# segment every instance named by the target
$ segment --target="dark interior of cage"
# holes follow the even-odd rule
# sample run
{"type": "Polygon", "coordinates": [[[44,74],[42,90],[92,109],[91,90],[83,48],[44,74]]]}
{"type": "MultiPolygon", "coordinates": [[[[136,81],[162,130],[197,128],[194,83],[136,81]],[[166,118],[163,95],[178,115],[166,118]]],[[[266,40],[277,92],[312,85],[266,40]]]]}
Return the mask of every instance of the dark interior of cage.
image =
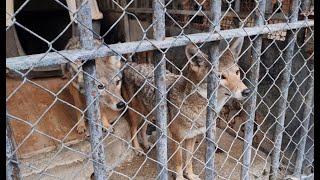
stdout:
{"type": "MultiPolygon", "coordinates": [[[[14,71],[7,76],[6,92],[8,97],[18,86],[19,89],[6,105],[11,114],[32,124],[37,122],[37,126],[33,127],[17,119],[11,122],[16,144],[22,144],[18,151],[18,156],[22,158],[32,157],[38,154],[57,149],[62,144],[54,139],[63,140],[66,145],[75,144],[87,138],[83,135],[79,135],[74,128],[75,122],[75,109],[56,100],[55,96],[30,82],[26,82],[20,87],[22,80],[14,71]],[[32,128],[36,128],[45,134],[34,132],[32,128]],[[49,137],[44,134],[54,137],[55,139],[49,137]],[[50,108],[47,112],[42,113],[50,108]]],[[[30,31],[16,25],[11,27],[6,34],[6,57],[12,57],[50,52],[63,50],[66,44],[73,34],[75,25],[70,25],[69,12],[53,1],[31,0],[15,18],[22,26],[27,27],[30,31]],[[53,42],[49,46],[48,42],[53,42]],[[49,50],[51,45],[53,49],[49,50]]],[[[274,130],[276,119],[271,113],[280,96],[279,87],[282,80],[280,75],[285,67],[282,51],[287,47],[286,30],[263,35],[262,53],[260,65],[257,107],[256,111],[263,120],[255,123],[259,128],[255,134],[257,138],[253,145],[268,154],[272,151],[274,130]]],[[[286,131],[283,138],[282,149],[284,156],[283,161],[294,161],[290,157],[294,155],[299,138],[299,133],[295,133],[300,127],[303,111],[303,100],[309,89],[307,83],[310,78],[310,67],[314,64],[310,52],[313,52],[313,37],[311,38],[310,28],[302,28],[298,30],[297,41],[294,52],[299,52],[294,54],[292,66],[288,100],[288,107],[286,111],[285,125],[286,131]]],[[[112,44],[120,42],[143,40],[143,32],[137,22],[139,20],[143,28],[147,29],[152,21],[152,5],[146,1],[139,1],[133,3],[129,6],[136,16],[128,15],[128,21],[120,20],[114,27],[113,25],[121,15],[121,10],[111,1],[101,1],[97,2],[104,16],[95,32],[100,32],[106,44],[112,44]],[[130,31],[126,31],[124,27],[128,27],[130,31]]],[[[167,8],[171,17],[166,16],[166,37],[187,34],[206,32],[210,30],[207,15],[200,13],[196,16],[189,12],[197,12],[201,7],[203,11],[210,11],[210,6],[205,3],[200,6],[195,3],[182,3],[186,1],[173,1],[167,8]],[[188,24],[182,32],[181,27],[188,24]]],[[[27,77],[48,90],[56,93],[68,82],[61,78],[60,66],[51,66],[53,67],[40,68],[32,70],[27,77]]],[[[173,47],[166,52],[167,68],[174,73],[179,74],[187,61],[183,47],[173,47]]],[[[250,69],[250,62],[252,58],[252,41],[253,37],[245,37],[245,44],[241,50],[246,51],[241,58],[239,64],[242,70],[242,78],[250,69]]],[[[141,63],[153,63],[153,51],[129,54],[133,61],[141,63]]],[[[242,20],[254,9],[255,0],[245,0],[240,2],[239,15],[242,20]]],[[[221,20],[221,29],[231,29],[239,27],[239,18],[231,14],[221,20]]],[[[73,104],[70,92],[64,90],[58,97],[73,104]]],[[[307,158],[313,158],[313,151],[309,150],[313,143],[313,139],[307,138],[307,158]]],[[[222,12],[236,4],[223,1],[222,12]]],[[[244,22],[245,27],[253,26],[254,22],[253,18],[247,18],[244,22]]],[[[203,52],[208,52],[209,43],[199,44],[203,52]]],[[[270,24],[274,23],[285,22],[282,18],[269,20],[270,24]]],[[[225,49],[229,39],[221,40],[221,49],[225,49]]],[[[235,136],[234,130],[226,124],[227,133],[235,136]]],[[[290,5],[283,3],[282,11],[288,13],[290,5]]],[[[23,0],[16,0],[15,5],[16,9],[23,4],[23,0]]],[[[146,33],[147,38],[152,39],[152,27],[146,33]]],[[[313,125],[308,135],[313,138],[313,125]]],[[[310,119],[313,123],[313,115],[310,119]]],[[[244,130],[240,127],[242,134],[244,130]]]]}

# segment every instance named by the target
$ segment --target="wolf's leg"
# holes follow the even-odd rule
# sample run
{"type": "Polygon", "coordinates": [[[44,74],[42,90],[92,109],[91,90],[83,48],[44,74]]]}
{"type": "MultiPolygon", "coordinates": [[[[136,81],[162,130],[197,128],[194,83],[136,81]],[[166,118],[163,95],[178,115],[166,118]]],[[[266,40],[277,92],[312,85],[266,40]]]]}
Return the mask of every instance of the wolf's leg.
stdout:
{"type": "Polygon", "coordinates": [[[108,117],[106,112],[107,111],[102,108],[100,108],[101,119],[103,128],[102,127],[103,131],[107,132],[105,131],[110,130],[108,131],[112,133],[113,132],[113,128],[112,130],[111,125],[108,119],[108,117]]]}
{"type": "Polygon", "coordinates": [[[144,124],[140,132],[141,134],[141,135],[143,142],[143,146],[147,149],[151,148],[152,144],[153,145],[152,143],[148,141],[146,131],[147,131],[147,127],[149,123],[148,122],[144,124]]]}
{"type": "MultiPolygon", "coordinates": [[[[183,176],[183,164],[182,155],[182,151],[181,146],[180,148],[177,142],[173,142],[171,143],[173,152],[174,153],[173,158],[175,166],[176,178],[174,179],[179,180],[184,180],[185,178],[183,176]]],[[[180,142],[179,139],[175,138],[174,134],[172,134],[173,139],[179,142],[180,142]]]]}
{"type": "MultiPolygon", "coordinates": [[[[131,134],[132,139],[133,137],[133,142],[132,142],[134,149],[136,155],[142,155],[144,151],[143,150],[140,146],[139,141],[138,143],[137,131],[140,120],[140,115],[133,111],[129,109],[128,111],[129,117],[130,126],[131,134]]],[[[133,107],[135,107],[134,105],[133,107]]]]}
{"type": "MultiPolygon", "coordinates": [[[[80,95],[81,97],[79,90],[72,85],[74,84],[70,84],[69,87],[70,92],[72,96],[76,107],[80,108],[81,110],[83,106],[83,104],[80,98],[81,98],[80,95]]],[[[76,112],[77,121],[81,120],[80,121],[77,126],[77,132],[80,134],[85,132],[86,130],[86,126],[83,118],[82,117],[80,112],[78,111],[76,111],[76,112]]]]}
{"type": "Polygon", "coordinates": [[[185,176],[190,180],[200,180],[200,178],[196,175],[193,173],[192,162],[192,157],[194,152],[194,148],[196,140],[196,137],[192,137],[194,138],[188,139],[185,140],[187,153],[186,156],[186,163],[185,176]]]}

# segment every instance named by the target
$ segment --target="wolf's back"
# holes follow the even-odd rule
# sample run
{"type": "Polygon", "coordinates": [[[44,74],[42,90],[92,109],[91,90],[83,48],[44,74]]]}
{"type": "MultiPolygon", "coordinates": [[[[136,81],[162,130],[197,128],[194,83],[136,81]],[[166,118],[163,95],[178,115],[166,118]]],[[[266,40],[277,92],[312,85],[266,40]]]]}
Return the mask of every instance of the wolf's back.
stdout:
{"type": "MultiPolygon", "coordinates": [[[[154,71],[154,66],[151,64],[139,64],[130,62],[126,68],[124,69],[123,76],[124,83],[122,88],[127,88],[126,91],[130,91],[131,93],[129,94],[134,94],[138,91],[140,92],[136,95],[139,99],[146,107],[149,111],[153,109],[153,105],[155,100],[155,92],[154,71]]],[[[179,77],[179,75],[174,74],[167,70],[166,71],[165,80],[167,89],[171,87],[179,77]]]]}

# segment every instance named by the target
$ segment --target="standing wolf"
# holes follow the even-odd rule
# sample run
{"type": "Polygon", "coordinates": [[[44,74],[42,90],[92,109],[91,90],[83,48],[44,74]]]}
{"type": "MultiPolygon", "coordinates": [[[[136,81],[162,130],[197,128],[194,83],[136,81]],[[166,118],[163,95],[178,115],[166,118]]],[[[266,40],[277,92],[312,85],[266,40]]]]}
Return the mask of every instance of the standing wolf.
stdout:
{"type": "MultiPolygon", "coordinates": [[[[201,51],[196,47],[192,45],[187,45],[185,51],[189,65],[187,70],[183,76],[173,74],[168,71],[166,73],[166,83],[168,90],[167,98],[169,99],[168,106],[169,115],[168,122],[168,127],[173,139],[179,143],[185,142],[186,150],[188,150],[186,157],[186,167],[183,173],[182,150],[175,142],[172,142],[174,155],[175,169],[177,174],[176,179],[184,179],[183,175],[190,180],[199,179],[199,177],[193,173],[191,157],[193,152],[197,134],[205,134],[206,126],[206,109],[208,104],[207,95],[207,80],[206,78],[211,66],[208,60],[208,56],[201,51]]],[[[147,117],[147,119],[152,119],[153,113],[155,107],[154,103],[155,95],[153,65],[129,63],[127,68],[124,70],[122,91],[124,99],[129,103],[129,119],[133,141],[136,152],[142,151],[136,136],[137,128],[141,120],[142,115],[147,117]]],[[[217,94],[217,104],[216,111],[219,113],[224,104],[231,98],[242,100],[249,96],[250,91],[245,84],[241,81],[239,68],[237,62],[243,43],[243,38],[238,38],[232,44],[222,55],[219,60],[218,73],[220,77],[220,82],[217,94]]],[[[145,136],[146,125],[144,125],[142,135],[144,145],[147,149],[150,145],[145,136]]]]}
{"type": "MultiPolygon", "coordinates": [[[[112,123],[116,118],[110,119],[110,115],[114,116],[114,111],[118,112],[124,109],[126,105],[125,104],[121,95],[121,86],[122,80],[121,65],[120,56],[112,56],[108,57],[100,58],[96,60],[96,79],[102,83],[98,85],[98,90],[101,95],[100,98],[100,109],[102,124],[105,130],[110,128],[112,123]]],[[[70,80],[75,76],[77,76],[68,87],[71,94],[74,100],[75,106],[82,109],[85,103],[81,99],[82,94],[84,94],[84,83],[82,67],[80,61],[75,61],[74,63],[64,64],[62,67],[64,78],[68,78],[70,80]]],[[[81,133],[85,132],[86,128],[85,123],[79,111],[77,111],[76,114],[78,122],[80,120],[77,126],[77,132],[81,133]]],[[[65,49],[71,49],[80,48],[80,43],[79,38],[72,37],[69,41],[65,49]]],[[[101,43],[95,39],[95,46],[99,46],[101,43]]]]}

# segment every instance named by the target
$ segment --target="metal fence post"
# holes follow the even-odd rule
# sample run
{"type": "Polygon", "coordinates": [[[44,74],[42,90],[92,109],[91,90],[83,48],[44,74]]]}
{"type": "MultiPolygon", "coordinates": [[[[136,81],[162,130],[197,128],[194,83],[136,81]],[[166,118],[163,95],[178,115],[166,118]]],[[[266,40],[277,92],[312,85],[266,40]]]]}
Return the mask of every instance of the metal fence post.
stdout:
{"type": "MultiPolygon", "coordinates": [[[[307,28],[301,28],[299,32],[298,33],[297,37],[297,41],[300,47],[303,43],[304,43],[306,34],[307,28]]],[[[310,0],[303,0],[301,3],[301,12],[304,13],[308,13],[310,10],[311,3],[310,0]]],[[[309,16],[305,16],[303,19],[307,19],[308,17],[309,16]]],[[[302,19],[302,18],[303,17],[298,17],[298,19],[302,19]]]]}
{"type": "Polygon", "coordinates": [[[17,156],[15,151],[16,147],[15,142],[13,138],[13,134],[11,129],[10,120],[8,116],[6,116],[6,179],[9,180],[17,180],[21,179],[20,170],[18,161],[17,156]]]}
{"type": "Polygon", "coordinates": [[[305,158],[305,150],[308,133],[310,118],[310,116],[312,112],[312,105],[314,92],[313,87],[314,87],[314,83],[313,74],[314,74],[313,67],[313,62],[311,62],[311,71],[312,69],[310,80],[309,78],[307,87],[308,86],[310,90],[306,95],[305,99],[305,103],[302,122],[302,126],[300,130],[300,142],[298,145],[298,151],[296,157],[295,165],[295,169],[294,174],[301,174],[302,165],[305,158]]]}
{"type": "MultiPolygon", "coordinates": [[[[250,171],[251,154],[251,150],[253,135],[254,122],[255,118],[256,101],[258,89],[259,72],[261,52],[262,42],[262,35],[258,35],[253,42],[252,53],[251,66],[250,70],[246,76],[249,82],[248,87],[252,92],[251,96],[245,104],[244,108],[248,115],[247,120],[245,124],[244,141],[243,148],[243,164],[241,174],[241,179],[246,180],[250,180],[249,169],[250,171]]],[[[256,3],[258,3],[258,7],[255,12],[254,26],[259,27],[263,26],[265,21],[264,14],[265,14],[266,0],[261,0],[256,3]]]]}
{"type": "MultiPolygon", "coordinates": [[[[158,164],[159,179],[164,180],[168,179],[167,164],[167,116],[168,112],[166,99],[163,97],[166,97],[166,85],[165,81],[166,67],[166,62],[163,54],[157,51],[154,54],[154,66],[156,67],[154,77],[155,75],[155,81],[156,89],[155,94],[156,100],[155,104],[159,104],[156,108],[156,124],[159,128],[157,130],[157,135],[159,139],[158,143],[156,144],[158,164]]],[[[165,39],[165,0],[153,0],[153,35],[154,39],[160,41],[165,39]]]]}
{"type": "MultiPolygon", "coordinates": [[[[278,174],[279,165],[282,141],[283,133],[284,130],[285,112],[288,106],[286,100],[287,102],[288,94],[290,77],[292,62],[294,48],[296,39],[295,38],[295,34],[292,29],[291,31],[287,31],[287,35],[286,38],[289,45],[287,47],[284,54],[284,58],[283,58],[286,64],[282,76],[283,78],[280,84],[280,98],[278,104],[277,112],[275,112],[276,116],[277,117],[278,117],[275,131],[274,135],[274,139],[275,147],[272,152],[271,166],[270,173],[270,178],[271,180],[275,180],[277,178],[278,174]]],[[[290,17],[290,23],[297,22],[298,18],[299,6],[299,0],[292,0],[291,5],[289,17],[290,17]]]]}
{"type": "MultiPolygon", "coordinates": [[[[90,130],[90,140],[94,170],[95,180],[106,180],[106,167],[104,149],[103,143],[101,142],[103,138],[100,113],[99,99],[95,100],[98,94],[95,78],[96,76],[96,72],[95,61],[90,60],[85,62],[83,66],[84,76],[84,81],[85,97],[87,106],[89,106],[86,115],[88,119],[90,130]]],[[[80,43],[82,48],[90,50],[93,49],[93,41],[92,24],[90,4],[92,2],[89,0],[77,0],[77,7],[82,6],[78,12],[78,17],[80,37],[80,43]]]]}
{"type": "MultiPolygon", "coordinates": [[[[218,112],[216,112],[217,94],[217,89],[219,84],[219,80],[216,75],[218,70],[220,53],[219,52],[219,41],[215,41],[211,43],[209,51],[209,60],[212,66],[211,72],[208,75],[207,92],[208,90],[207,97],[209,100],[209,104],[207,108],[206,131],[206,143],[207,143],[205,160],[206,164],[205,171],[205,180],[213,180],[215,175],[214,170],[214,158],[216,146],[215,143],[216,125],[216,121],[218,112]]],[[[210,24],[209,31],[212,32],[216,31],[220,31],[221,4],[221,0],[211,1],[211,9],[210,20],[213,22],[210,24]]]]}

